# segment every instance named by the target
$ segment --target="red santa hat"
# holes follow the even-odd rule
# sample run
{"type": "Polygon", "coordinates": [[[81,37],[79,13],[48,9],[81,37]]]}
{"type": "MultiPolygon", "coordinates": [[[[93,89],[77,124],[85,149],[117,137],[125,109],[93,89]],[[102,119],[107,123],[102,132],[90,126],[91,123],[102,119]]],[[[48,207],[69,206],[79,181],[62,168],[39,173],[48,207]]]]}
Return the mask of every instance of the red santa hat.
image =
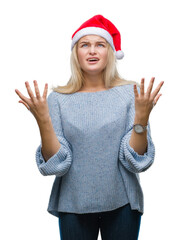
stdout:
{"type": "Polygon", "coordinates": [[[72,50],[77,41],[82,37],[88,35],[98,35],[104,38],[111,46],[115,53],[117,59],[122,59],[124,56],[124,54],[122,50],[121,49],[121,37],[120,33],[113,23],[108,20],[101,15],[96,15],[94,16],[85,22],[73,33],[72,38],[71,50],[72,50]]]}

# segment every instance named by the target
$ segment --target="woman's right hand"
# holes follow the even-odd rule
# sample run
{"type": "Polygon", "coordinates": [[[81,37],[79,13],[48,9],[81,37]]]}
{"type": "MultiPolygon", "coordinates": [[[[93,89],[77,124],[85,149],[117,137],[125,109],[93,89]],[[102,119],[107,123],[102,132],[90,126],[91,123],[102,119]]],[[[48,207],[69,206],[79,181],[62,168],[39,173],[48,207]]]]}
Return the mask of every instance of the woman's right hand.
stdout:
{"type": "Polygon", "coordinates": [[[46,82],[44,89],[43,95],[41,97],[37,82],[36,80],[33,81],[34,85],[35,91],[36,96],[34,96],[33,92],[31,89],[28,81],[25,82],[26,88],[30,98],[25,97],[18,89],[15,89],[16,94],[22,99],[18,102],[20,103],[23,103],[28,110],[33,114],[38,123],[42,123],[48,121],[50,117],[49,112],[47,100],[48,85],[46,82]]]}

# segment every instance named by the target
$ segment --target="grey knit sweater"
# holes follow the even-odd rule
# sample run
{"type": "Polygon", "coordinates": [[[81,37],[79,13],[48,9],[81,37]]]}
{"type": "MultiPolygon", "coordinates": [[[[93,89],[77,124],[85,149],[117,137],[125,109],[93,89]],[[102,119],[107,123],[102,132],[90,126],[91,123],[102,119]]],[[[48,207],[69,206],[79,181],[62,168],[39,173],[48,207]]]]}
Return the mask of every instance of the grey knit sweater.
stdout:
{"type": "Polygon", "coordinates": [[[55,92],[51,92],[48,97],[48,102],[50,114],[55,132],[61,144],[59,151],[55,154],[45,163],[41,151],[41,143],[36,151],[36,163],[41,174],[45,176],[51,175],[55,176],[47,211],[57,217],[60,217],[60,212],[69,212],[78,214],[108,211],[116,209],[130,202],[131,208],[143,213],[144,209],[143,193],[140,184],[139,173],[148,169],[154,161],[155,148],[151,138],[150,125],[148,123],[147,132],[148,146],[147,151],[144,155],[140,155],[133,150],[129,144],[129,142],[133,127],[135,111],[133,85],[129,85],[117,86],[107,90],[95,92],[78,92],[71,94],[64,94],[55,92]]]}

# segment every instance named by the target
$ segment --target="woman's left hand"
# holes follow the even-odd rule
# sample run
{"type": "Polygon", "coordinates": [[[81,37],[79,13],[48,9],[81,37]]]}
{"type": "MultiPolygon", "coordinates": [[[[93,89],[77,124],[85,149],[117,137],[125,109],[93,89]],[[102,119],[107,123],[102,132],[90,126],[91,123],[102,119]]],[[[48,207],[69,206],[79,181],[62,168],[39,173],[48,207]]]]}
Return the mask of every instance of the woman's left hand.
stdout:
{"type": "Polygon", "coordinates": [[[138,86],[134,85],[135,105],[135,119],[142,122],[143,123],[147,124],[151,110],[155,106],[159,99],[162,94],[159,94],[159,92],[164,82],[165,81],[161,81],[154,91],[151,93],[153,86],[155,77],[152,77],[151,79],[148,87],[146,93],[144,91],[144,78],[141,79],[140,91],[140,95],[138,92],[137,87],[138,86]]]}

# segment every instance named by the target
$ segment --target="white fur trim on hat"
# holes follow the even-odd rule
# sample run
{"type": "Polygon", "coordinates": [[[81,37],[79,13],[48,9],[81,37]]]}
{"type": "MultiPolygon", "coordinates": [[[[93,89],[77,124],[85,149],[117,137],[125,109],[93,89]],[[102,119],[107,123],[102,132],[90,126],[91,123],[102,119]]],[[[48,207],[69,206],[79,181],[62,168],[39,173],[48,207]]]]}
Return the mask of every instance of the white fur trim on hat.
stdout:
{"type": "Polygon", "coordinates": [[[74,36],[72,40],[71,49],[72,50],[76,42],[82,37],[88,35],[98,35],[106,39],[106,41],[110,44],[114,51],[115,51],[115,48],[113,43],[113,39],[111,35],[110,36],[109,32],[102,28],[96,27],[88,27],[84,28],[78,31],[74,36]]]}

